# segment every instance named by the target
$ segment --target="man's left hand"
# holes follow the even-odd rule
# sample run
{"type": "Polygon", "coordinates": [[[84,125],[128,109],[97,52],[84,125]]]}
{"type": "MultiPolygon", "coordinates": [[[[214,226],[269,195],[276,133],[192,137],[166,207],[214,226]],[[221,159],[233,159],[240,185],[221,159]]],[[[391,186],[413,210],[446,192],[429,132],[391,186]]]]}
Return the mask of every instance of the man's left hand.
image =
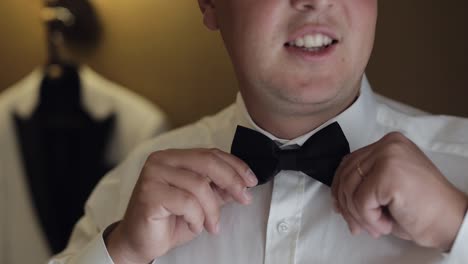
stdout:
{"type": "Polygon", "coordinates": [[[420,246],[436,248],[446,251],[450,250],[462,223],[468,206],[468,196],[453,186],[421,150],[412,142],[400,133],[392,132],[373,144],[358,150],[345,157],[336,173],[332,188],[332,193],[337,211],[342,214],[353,234],[358,234],[361,230],[365,230],[375,238],[385,235],[392,234],[402,239],[413,241],[420,246]]]}

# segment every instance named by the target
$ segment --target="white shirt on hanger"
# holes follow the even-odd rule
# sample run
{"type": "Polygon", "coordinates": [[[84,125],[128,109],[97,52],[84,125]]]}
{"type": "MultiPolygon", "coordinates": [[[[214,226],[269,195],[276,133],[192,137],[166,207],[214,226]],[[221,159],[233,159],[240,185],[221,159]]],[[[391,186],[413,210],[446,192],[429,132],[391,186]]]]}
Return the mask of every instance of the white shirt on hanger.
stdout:
{"type": "MultiPolygon", "coordinates": [[[[43,70],[38,68],[22,80],[7,89],[0,94],[0,224],[0,263],[16,264],[33,263],[44,263],[51,256],[35,214],[28,188],[14,127],[13,116],[14,112],[22,118],[29,118],[38,104],[40,83],[43,77],[43,70]]],[[[116,124],[106,154],[107,161],[111,164],[117,164],[138,144],[167,130],[169,126],[166,116],[163,111],[145,99],[127,89],[105,79],[88,67],[82,65],[79,70],[81,81],[81,100],[85,108],[94,119],[103,119],[114,113],[116,118],[116,124]]]]}

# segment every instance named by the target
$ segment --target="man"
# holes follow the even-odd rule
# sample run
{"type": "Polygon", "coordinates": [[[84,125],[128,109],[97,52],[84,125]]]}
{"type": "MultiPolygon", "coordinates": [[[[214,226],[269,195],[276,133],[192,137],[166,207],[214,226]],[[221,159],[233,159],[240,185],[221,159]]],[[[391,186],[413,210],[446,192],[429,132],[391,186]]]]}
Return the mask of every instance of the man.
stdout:
{"type": "MultiPolygon", "coordinates": [[[[138,150],[100,184],[88,202],[87,213],[77,226],[68,249],[52,263],[226,263],[443,263],[467,263],[468,257],[464,245],[468,239],[468,225],[466,221],[468,177],[464,175],[468,154],[466,135],[468,128],[466,120],[447,117],[432,117],[372,93],[364,73],[372,48],[377,16],[377,0],[199,0],[206,27],[221,33],[235,69],[240,91],[237,102],[218,114],[156,139],[138,150]],[[344,158],[334,174],[332,189],[299,170],[287,169],[276,171],[274,179],[257,186],[260,178],[244,161],[229,153],[237,125],[255,130],[273,141],[281,152],[296,149],[317,138],[327,138],[331,129],[337,138],[311,147],[325,146],[323,153],[346,137],[351,153],[344,158]]],[[[319,161],[316,168],[320,168],[324,163],[319,161]]],[[[258,164],[246,162],[253,168],[258,164]]]]}

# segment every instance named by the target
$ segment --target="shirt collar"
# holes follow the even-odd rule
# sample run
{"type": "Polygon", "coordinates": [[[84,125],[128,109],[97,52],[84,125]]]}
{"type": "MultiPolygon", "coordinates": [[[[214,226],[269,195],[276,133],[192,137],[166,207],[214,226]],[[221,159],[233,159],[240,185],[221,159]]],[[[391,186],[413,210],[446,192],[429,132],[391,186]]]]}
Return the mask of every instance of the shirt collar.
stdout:
{"type": "Polygon", "coordinates": [[[237,119],[239,125],[255,130],[263,134],[272,140],[276,141],[282,148],[292,145],[297,145],[301,146],[308,138],[324,127],[336,121],[341,127],[350,145],[350,150],[353,151],[365,146],[371,143],[371,135],[374,130],[376,123],[377,103],[367,78],[364,76],[361,83],[360,94],[356,101],[344,111],[335,117],[329,120],[317,128],[299,137],[289,140],[278,138],[258,126],[252,119],[248,112],[243,99],[239,92],[237,95],[236,103],[237,119]]]}

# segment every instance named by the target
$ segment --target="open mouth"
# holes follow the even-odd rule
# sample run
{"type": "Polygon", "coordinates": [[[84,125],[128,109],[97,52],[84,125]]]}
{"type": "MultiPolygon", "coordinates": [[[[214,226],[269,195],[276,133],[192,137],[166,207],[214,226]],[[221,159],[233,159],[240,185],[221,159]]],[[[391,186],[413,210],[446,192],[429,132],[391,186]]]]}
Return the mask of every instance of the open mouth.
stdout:
{"type": "Polygon", "coordinates": [[[338,40],[323,34],[318,33],[316,34],[308,34],[298,38],[292,41],[285,43],[285,47],[291,48],[295,48],[303,50],[309,52],[319,52],[328,48],[334,45],[338,44],[338,40]]]}

